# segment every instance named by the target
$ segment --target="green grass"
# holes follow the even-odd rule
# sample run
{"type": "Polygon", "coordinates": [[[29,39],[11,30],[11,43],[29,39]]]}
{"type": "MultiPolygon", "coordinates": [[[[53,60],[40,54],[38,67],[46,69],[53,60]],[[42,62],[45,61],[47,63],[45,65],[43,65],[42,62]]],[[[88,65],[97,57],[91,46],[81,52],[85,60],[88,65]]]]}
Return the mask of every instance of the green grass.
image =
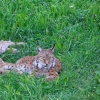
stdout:
{"type": "Polygon", "coordinates": [[[5,40],[11,40],[16,42],[21,41],[26,43],[24,47],[17,47],[21,53],[12,54],[8,51],[0,56],[4,61],[13,62],[24,56],[29,55],[35,55],[36,51],[37,41],[38,41],[42,48],[50,48],[55,41],[56,45],[55,52],[55,56],[61,60],[62,64],[62,68],[59,79],[50,82],[46,82],[43,78],[37,79],[28,75],[19,75],[10,73],[8,74],[0,75],[0,100],[99,100],[100,98],[100,1],[98,0],[42,0],[0,0],[0,39],[5,40]]]}

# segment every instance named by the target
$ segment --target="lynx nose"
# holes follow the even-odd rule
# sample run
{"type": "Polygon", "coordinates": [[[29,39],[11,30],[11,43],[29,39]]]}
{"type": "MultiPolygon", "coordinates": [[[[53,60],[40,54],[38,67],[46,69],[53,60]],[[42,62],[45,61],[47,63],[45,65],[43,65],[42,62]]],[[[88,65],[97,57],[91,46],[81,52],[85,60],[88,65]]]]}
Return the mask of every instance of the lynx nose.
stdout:
{"type": "Polygon", "coordinates": [[[49,67],[48,66],[48,64],[45,64],[45,68],[49,67]]]}
{"type": "Polygon", "coordinates": [[[49,61],[45,61],[45,64],[48,65],[49,63],[49,61]]]}

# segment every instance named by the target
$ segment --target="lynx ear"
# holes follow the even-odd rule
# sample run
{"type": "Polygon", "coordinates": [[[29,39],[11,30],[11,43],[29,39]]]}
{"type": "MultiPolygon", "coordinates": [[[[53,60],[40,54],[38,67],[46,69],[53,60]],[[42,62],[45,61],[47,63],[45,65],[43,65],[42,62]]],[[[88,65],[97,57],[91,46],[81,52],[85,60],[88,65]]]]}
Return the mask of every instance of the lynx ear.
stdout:
{"type": "Polygon", "coordinates": [[[43,49],[39,46],[37,46],[37,53],[40,53],[42,50],[43,49]]]}
{"type": "Polygon", "coordinates": [[[55,43],[51,49],[50,49],[52,53],[54,53],[55,43]]]}

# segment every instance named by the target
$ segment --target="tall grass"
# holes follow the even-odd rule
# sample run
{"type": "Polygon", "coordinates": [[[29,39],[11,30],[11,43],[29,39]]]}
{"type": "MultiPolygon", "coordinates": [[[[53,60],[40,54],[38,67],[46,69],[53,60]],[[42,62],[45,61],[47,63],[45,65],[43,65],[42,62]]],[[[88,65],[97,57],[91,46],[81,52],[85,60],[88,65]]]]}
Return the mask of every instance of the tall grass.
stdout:
{"type": "Polygon", "coordinates": [[[0,75],[0,100],[99,100],[100,96],[100,38],[100,10],[99,0],[61,0],[5,0],[1,0],[0,3],[0,39],[3,40],[21,41],[25,42],[27,44],[23,47],[17,47],[21,53],[12,54],[9,52],[5,53],[0,56],[4,61],[13,62],[24,56],[29,55],[35,55],[35,51],[37,44],[37,40],[41,46],[41,47],[46,48],[50,48],[55,41],[56,45],[55,52],[55,56],[61,60],[62,64],[62,68],[59,79],[50,82],[46,82],[43,78],[37,79],[28,75],[18,75],[10,73],[8,74],[0,75]]]}

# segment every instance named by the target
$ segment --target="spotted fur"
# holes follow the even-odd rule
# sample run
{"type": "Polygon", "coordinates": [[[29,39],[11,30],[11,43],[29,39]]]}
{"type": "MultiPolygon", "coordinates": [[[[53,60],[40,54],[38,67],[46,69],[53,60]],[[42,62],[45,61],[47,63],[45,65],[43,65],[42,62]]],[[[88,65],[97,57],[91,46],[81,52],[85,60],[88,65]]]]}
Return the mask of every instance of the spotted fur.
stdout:
{"type": "Polygon", "coordinates": [[[27,73],[31,75],[33,75],[33,73],[36,77],[39,76],[45,76],[47,80],[51,80],[59,77],[58,73],[60,72],[61,68],[61,63],[59,59],[55,58],[54,53],[54,47],[49,49],[42,49],[42,48],[38,46],[37,49],[37,55],[35,56],[26,56],[18,60],[15,64],[9,63],[4,62],[1,58],[0,61],[0,71],[1,73],[6,72],[10,72],[8,71],[13,70],[20,74],[27,73]]]}

